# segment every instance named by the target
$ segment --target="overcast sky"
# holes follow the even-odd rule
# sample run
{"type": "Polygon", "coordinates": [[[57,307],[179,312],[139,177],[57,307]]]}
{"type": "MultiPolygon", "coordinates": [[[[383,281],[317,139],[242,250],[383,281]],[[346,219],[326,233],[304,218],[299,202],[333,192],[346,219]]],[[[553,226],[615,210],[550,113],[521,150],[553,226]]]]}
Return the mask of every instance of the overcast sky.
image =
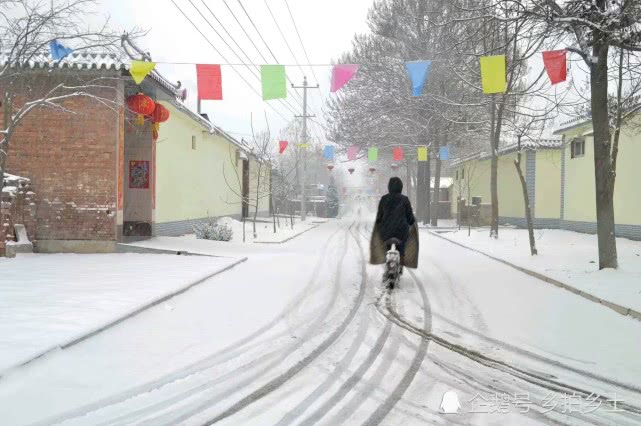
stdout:
{"type": "MultiPolygon", "coordinates": [[[[327,64],[349,49],[355,33],[367,33],[366,16],[372,0],[326,0],[320,3],[306,0],[266,0],[273,14],[273,18],[264,0],[174,0],[178,7],[169,0],[102,0],[101,12],[110,15],[112,28],[123,30],[137,26],[149,30],[148,35],[138,43],[151,54],[154,61],[163,62],[216,63],[247,63],[246,55],[256,64],[268,63],[276,63],[240,5],[242,3],[264,40],[280,63],[285,64],[308,63],[286,5],[290,8],[311,63],[327,64]],[[207,39],[180,13],[178,6],[185,12],[207,39]],[[291,53],[275,22],[277,22],[294,54],[291,53]],[[223,36],[224,41],[215,33],[210,24],[223,36]],[[225,59],[208,43],[210,42],[224,55],[225,59]],[[230,7],[240,24],[235,19],[225,4],[230,7]],[[257,50],[244,32],[243,27],[256,46],[257,50]],[[208,19],[203,19],[196,8],[208,19]],[[225,42],[235,50],[235,55],[225,42]]],[[[264,112],[267,112],[274,137],[293,115],[302,113],[302,101],[291,88],[286,105],[278,101],[264,101],[252,89],[261,94],[260,80],[253,74],[259,75],[257,68],[235,67],[250,84],[251,89],[229,65],[222,68],[223,80],[223,101],[203,101],[203,109],[217,125],[239,137],[250,135],[250,113],[254,114],[255,127],[264,128],[264,112]]],[[[320,83],[320,90],[309,90],[311,111],[322,121],[321,100],[335,95],[329,93],[330,67],[314,67],[317,82],[309,67],[287,66],[289,80],[298,85],[302,84],[303,75],[307,76],[310,84],[320,83]]],[[[195,65],[158,64],[158,69],[168,78],[181,81],[189,93],[188,104],[195,109],[196,103],[195,65]]],[[[321,126],[315,125],[311,129],[311,137],[322,138],[321,126]]]]}

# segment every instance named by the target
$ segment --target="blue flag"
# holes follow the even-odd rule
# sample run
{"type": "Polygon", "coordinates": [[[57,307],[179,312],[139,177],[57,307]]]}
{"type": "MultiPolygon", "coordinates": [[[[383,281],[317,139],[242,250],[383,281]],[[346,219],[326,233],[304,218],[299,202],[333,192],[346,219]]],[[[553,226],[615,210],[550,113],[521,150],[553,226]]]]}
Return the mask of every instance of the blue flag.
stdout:
{"type": "Polygon", "coordinates": [[[448,160],[449,158],[449,147],[445,146],[441,146],[439,152],[439,156],[440,160],[448,160]]]}
{"type": "Polygon", "coordinates": [[[331,145],[326,145],[324,148],[324,159],[331,161],[335,158],[334,157],[335,147],[331,145]]]}
{"type": "Polygon", "coordinates": [[[60,60],[68,55],[73,52],[73,49],[65,47],[56,40],[52,40],[49,45],[52,59],[55,60],[60,60]]]}
{"type": "Polygon", "coordinates": [[[412,84],[412,95],[416,97],[420,96],[422,92],[424,84],[431,66],[432,61],[415,61],[406,63],[406,68],[409,74],[412,84]]]}

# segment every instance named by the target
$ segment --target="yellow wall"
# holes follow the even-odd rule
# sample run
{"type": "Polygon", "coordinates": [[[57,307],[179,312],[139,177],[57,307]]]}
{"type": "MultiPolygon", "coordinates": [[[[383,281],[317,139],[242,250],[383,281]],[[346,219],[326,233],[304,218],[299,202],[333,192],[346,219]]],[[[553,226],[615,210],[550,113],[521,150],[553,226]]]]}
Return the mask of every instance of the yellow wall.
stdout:
{"type": "Polygon", "coordinates": [[[250,217],[254,214],[258,194],[258,211],[259,215],[269,213],[269,204],[270,178],[271,168],[269,164],[265,163],[261,166],[259,162],[252,158],[250,160],[250,170],[249,179],[250,183],[249,187],[250,199],[250,217]]]}
{"type": "Polygon", "coordinates": [[[535,217],[539,219],[560,219],[561,168],[561,152],[558,150],[542,150],[537,150],[536,165],[535,207],[535,217]]]}
{"type": "MultiPolygon", "coordinates": [[[[541,150],[536,151],[536,169],[535,218],[545,218],[558,219],[560,214],[561,154],[558,150],[541,150]]],[[[525,218],[525,209],[521,184],[514,162],[516,158],[516,153],[510,153],[499,156],[498,171],[499,211],[501,217],[525,218]]],[[[461,177],[461,169],[465,168],[467,173],[473,173],[471,196],[482,196],[482,203],[491,203],[490,178],[490,158],[482,160],[472,160],[453,168],[452,173],[455,179],[457,169],[461,177]]],[[[466,183],[461,179],[454,184],[454,198],[452,202],[452,211],[456,214],[456,197],[463,191],[462,197],[467,198],[466,183]]],[[[523,173],[526,174],[526,166],[528,151],[522,155],[522,165],[523,173]]]]}
{"type": "MultiPolygon", "coordinates": [[[[203,218],[209,216],[241,215],[241,206],[239,202],[240,187],[235,168],[236,147],[221,136],[208,134],[205,128],[169,103],[161,103],[171,111],[170,119],[161,125],[157,145],[157,168],[156,223],[162,223],[203,218]],[[192,149],[192,136],[196,136],[196,150],[192,149]],[[223,168],[229,185],[225,183],[223,168]]],[[[238,175],[241,176],[242,160],[238,165],[238,175]]]]}
{"type": "MultiPolygon", "coordinates": [[[[577,221],[596,222],[596,214],[593,136],[585,136],[585,157],[571,159],[571,150],[569,144],[573,137],[584,133],[591,129],[591,124],[580,128],[568,130],[564,135],[566,143],[565,156],[565,189],[564,220],[577,221]]],[[[617,224],[624,224],[637,225],[641,224],[641,198],[639,194],[639,184],[641,180],[641,169],[638,164],[641,157],[641,133],[625,127],[620,139],[614,200],[615,204],[615,220],[617,224]]]]}
{"type": "MultiPolygon", "coordinates": [[[[514,162],[516,158],[516,152],[499,156],[498,174],[499,216],[504,217],[525,218],[525,211],[522,187],[520,181],[514,162]]],[[[522,170],[525,175],[526,172],[526,154],[522,154],[522,170]]],[[[487,182],[488,188],[491,183],[488,178],[487,182]]],[[[487,202],[492,202],[489,198],[487,202]]]]}

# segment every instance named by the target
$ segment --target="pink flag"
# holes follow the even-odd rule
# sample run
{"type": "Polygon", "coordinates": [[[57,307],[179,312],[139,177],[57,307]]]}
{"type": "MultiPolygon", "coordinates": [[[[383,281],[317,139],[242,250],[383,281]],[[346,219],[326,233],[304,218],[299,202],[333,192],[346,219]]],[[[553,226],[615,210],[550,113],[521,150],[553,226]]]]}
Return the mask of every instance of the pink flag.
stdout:
{"type": "Polygon", "coordinates": [[[542,52],[544,64],[552,85],[565,81],[567,76],[566,51],[564,48],[563,50],[549,51],[542,52]]]}
{"type": "Polygon", "coordinates": [[[393,157],[394,161],[402,161],[403,159],[403,148],[401,147],[395,147],[393,151],[393,157]]]}
{"type": "Polygon", "coordinates": [[[279,141],[279,154],[282,154],[286,149],[288,145],[288,141],[279,141]]]}
{"type": "Polygon", "coordinates": [[[351,80],[356,73],[360,65],[354,64],[340,64],[334,66],[332,74],[331,86],[330,91],[333,93],[339,90],[343,86],[350,80],[351,80]]]}
{"type": "Polygon", "coordinates": [[[358,147],[350,147],[349,149],[348,147],[347,154],[348,160],[355,160],[357,159],[358,151],[358,147]]]}

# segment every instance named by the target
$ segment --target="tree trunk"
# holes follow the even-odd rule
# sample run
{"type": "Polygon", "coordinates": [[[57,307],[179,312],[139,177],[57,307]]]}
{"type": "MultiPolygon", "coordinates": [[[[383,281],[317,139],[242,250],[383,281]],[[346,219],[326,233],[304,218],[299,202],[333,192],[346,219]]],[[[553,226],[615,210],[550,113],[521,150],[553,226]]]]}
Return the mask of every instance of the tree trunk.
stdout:
{"type": "Polygon", "coordinates": [[[427,162],[426,166],[425,177],[426,186],[425,197],[426,195],[425,204],[426,208],[424,213],[423,222],[426,226],[429,222],[431,217],[431,154],[427,162]]]}
{"type": "Polygon", "coordinates": [[[494,99],[494,95],[492,95],[491,112],[491,161],[490,188],[491,190],[491,218],[490,237],[494,238],[498,238],[499,222],[498,186],[497,182],[498,178],[498,140],[500,137],[497,130],[500,119],[497,120],[496,113],[496,107],[494,99]]]}
{"type": "Polygon", "coordinates": [[[434,193],[431,211],[431,225],[435,227],[438,226],[438,219],[440,199],[440,186],[441,168],[442,162],[440,156],[436,155],[436,166],[434,184],[434,193]]]}
{"type": "Polygon", "coordinates": [[[595,42],[593,48],[593,54],[597,59],[597,63],[591,65],[591,108],[593,129],[594,161],[596,197],[596,206],[597,228],[599,260],[599,268],[617,268],[618,264],[615,229],[614,204],[614,173],[611,154],[611,143],[609,123],[608,98],[608,45],[601,42],[602,35],[595,30],[594,34],[595,42]]]}
{"type": "MultiPolygon", "coordinates": [[[[515,160],[515,166],[517,170],[521,184],[524,199],[525,211],[527,223],[530,247],[531,255],[534,256],[538,254],[535,241],[533,229],[533,223],[530,204],[529,195],[527,189],[527,185],[521,166],[522,154],[519,148],[517,155],[517,160],[515,160]]],[[[520,146],[520,140],[519,143],[520,146]]]]}
{"type": "Polygon", "coordinates": [[[425,207],[424,203],[425,201],[425,162],[417,162],[417,174],[416,197],[416,203],[417,217],[421,218],[424,217],[425,207]]]}

